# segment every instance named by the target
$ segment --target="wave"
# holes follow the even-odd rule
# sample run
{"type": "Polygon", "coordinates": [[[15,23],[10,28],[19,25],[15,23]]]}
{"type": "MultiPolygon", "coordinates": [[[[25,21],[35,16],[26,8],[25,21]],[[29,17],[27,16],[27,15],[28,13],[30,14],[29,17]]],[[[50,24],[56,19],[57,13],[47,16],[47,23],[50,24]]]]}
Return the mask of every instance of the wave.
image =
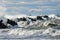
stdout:
{"type": "MultiPolygon", "coordinates": [[[[2,34],[2,33],[6,35],[16,35],[21,37],[30,37],[30,36],[49,36],[49,37],[56,37],[60,35],[60,17],[56,16],[56,15],[52,15],[52,16],[50,15],[50,16],[46,15],[45,16],[40,16],[40,19],[37,19],[37,16],[27,16],[27,15],[22,16],[20,15],[20,16],[14,18],[15,17],[9,16],[13,18],[7,18],[7,16],[1,17],[0,20],[3,20],[3,22],[2,22],[4,25],[6,25],[8,28],[7,29],[2,29],[2,30],[0,29],[0,34],[2,34]],[[17,23],[17,25],[14,25],[15,26],[11,25],[11,24],[7,23],[7,19],[11,20],[11,21],[15,21],[13,23],[16,22],[17,23]],[[26,21],[25,19],[27,19],[26,21]],[[19,19],[19,22],[18,19],[19,19]],[[22,18],[20,19],[20,18],[22,18]],[[43,18],[41,19],[41,18],[43,18]],[[42,20],[42,19],[44,19],[42,20]],[[6,33],[6,34],[5,33],[6,33]]],[[[39,17],[39,16],[38,17],[39,17]]]]}

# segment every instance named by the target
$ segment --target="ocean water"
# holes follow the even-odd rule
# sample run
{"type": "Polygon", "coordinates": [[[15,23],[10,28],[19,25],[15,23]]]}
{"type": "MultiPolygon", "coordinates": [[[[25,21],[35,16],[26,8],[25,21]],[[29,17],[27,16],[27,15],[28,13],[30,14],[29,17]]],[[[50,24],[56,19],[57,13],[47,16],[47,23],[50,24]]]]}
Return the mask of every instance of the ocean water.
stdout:
{"type": "Polygon", "coordinates": [[[6,29],[0,29],[0,40],[60,40],[60,16],[55,16],[58,15],[60,15],[60,0],[0,0],[0,21],[2,19],[3,20],[3,24],[7,25],[5,24],[7,24],[8,28],[6,29]],[[32,21],[26,17],[30,17],[34,19],[37,15],[45,15],[49,16],[49,20],[47,20],[46,18],[42,18],[45,20],[43,20],[32,21]],[[13,26],[9,24],[5,23],[7,22],[7,19],[13,20],[14,21],[18,23],[16,24],[18,25],[13,26]],[[29,21],[22,21],[17,22],[18,20],[16,19],[19,18],[23,18],[24,17],[29,21]],[[32,16],[26,16],[28,15],[34,15],[32,16]],[[47,15],[49,14],[54,14],[52,15],[47,15]],[[56,15],[54,15],[55,13],[56,15]]]}
{"type": "MultiPolygon", "coordinates": [[[[31,21],[32,20],[26,21],[21,21],[17,22],[17,19],[13,18],[15,19],[10,18],[15,21],[16,21],[18,25],[15,26],[7,25],[11,27],[10,28],[2,29],[0,29],[0,39],[3,40],[60,40],[60,17],[51,15],[49,16],[49,20],[45,19],[43,20],[31,21]],[[28,23],[29,21],[29,25],[28,23]],[[53,16],[53,17],[52,18],[52,16],[53,16]]],[[[6,20],[7,16],[3,17],[2,18],[4,22],[2,23],[6,23],[6,20]]],[[[23,16],[27,18],[28,16],[23,16]]],[[[30,17],[35,18],[33,16],[30,17]]],[[[28,20],[29,19],[27,19],[27,20],[28,20]]]]}

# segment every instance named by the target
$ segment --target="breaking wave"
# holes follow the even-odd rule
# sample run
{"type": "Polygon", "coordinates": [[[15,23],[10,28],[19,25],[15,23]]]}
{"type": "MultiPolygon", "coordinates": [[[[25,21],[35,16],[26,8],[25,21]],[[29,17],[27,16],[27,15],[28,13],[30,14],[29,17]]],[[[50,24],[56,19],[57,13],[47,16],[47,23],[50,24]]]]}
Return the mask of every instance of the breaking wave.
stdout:
{"type": "MultiPolygon", "coordinates": [[[[3,35],[1,34],[7,35],[11,35],[9,36],[13,35],[18,36],[22,38],[26,38],[27,36],[27,38],[33,36],[31,37],[35,36],[33,37],[37,36],[42,37],[43,36],[44,37],[51,38],[49,37],[53,38],[51,37],[56,38],[60,38],[60,17],[53,15],[49,15],[47,20],[47,18],[43,18],[42,16],[43,20],[38,20],[36,19],[36,21],[31,21],[33,20],[28,19],[29,16],[23,16],[22,19],[24,17],[28,20],[26,21],[20,21],[22,20],[18,21],[17,18],[11,19],[12,20],[16,22],[18,24],[14,26],[13,26],[9,24],[8,23],[8,27],[9,27],[11,28],[4,29],[0,29],[0,34],[3,35]]],[[[6,23],[5,19],[6,20],[7,20],[7,16],[3,17],[5,18],[2,18],[4,22],[2,23],[6,23]]],[[[36,16],[32,17],[34,16],[30,16],[31,17],[29,18],[35,19],[35,17],[38,17],[36,16]]],[[[21,17],[20,16],[20,18],[21,18],[21,17]]]]}

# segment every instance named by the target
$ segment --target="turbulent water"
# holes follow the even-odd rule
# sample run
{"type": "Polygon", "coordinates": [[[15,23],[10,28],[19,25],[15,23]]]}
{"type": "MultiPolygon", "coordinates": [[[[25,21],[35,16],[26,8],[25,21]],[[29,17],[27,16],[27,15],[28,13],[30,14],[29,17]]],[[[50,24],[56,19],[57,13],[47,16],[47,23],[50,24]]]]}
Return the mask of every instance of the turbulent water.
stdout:
{"type": "Polygon", "coordinates": [[[59,17],[53,16],[55,17],[48,19],[50,20],[44,20],[30,21],[19,21],[18,23],[16,19],[11,19],[15,21],[16,21],[18,25],[14,26],[9,27],[11,28],[4,29],[0,29],[0,38],[3,39],[1,38],[6,39],[15,39],[13,40],[17,39],[30,40],[38,40],[36,39],[41,40],[59,40],[60,38],[60,21],[59,17]]]}

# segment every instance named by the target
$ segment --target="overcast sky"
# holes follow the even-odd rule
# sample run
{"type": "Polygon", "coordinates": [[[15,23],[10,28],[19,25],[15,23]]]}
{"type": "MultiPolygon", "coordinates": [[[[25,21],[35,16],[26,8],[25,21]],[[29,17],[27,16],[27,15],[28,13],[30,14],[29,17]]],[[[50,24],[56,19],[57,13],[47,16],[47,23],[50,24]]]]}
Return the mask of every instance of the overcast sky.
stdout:
{"type": "Polygon", "coordinates": [[[3,12],[6,12],[8,14],[15,15],[20,14],[22,14],[31,15],[29,14],[34,15],[41,15],[54,14],[59,14],[60,16],[60,0],[0,0],[0,6],[4,7],[6,10],[3,12]]]}

